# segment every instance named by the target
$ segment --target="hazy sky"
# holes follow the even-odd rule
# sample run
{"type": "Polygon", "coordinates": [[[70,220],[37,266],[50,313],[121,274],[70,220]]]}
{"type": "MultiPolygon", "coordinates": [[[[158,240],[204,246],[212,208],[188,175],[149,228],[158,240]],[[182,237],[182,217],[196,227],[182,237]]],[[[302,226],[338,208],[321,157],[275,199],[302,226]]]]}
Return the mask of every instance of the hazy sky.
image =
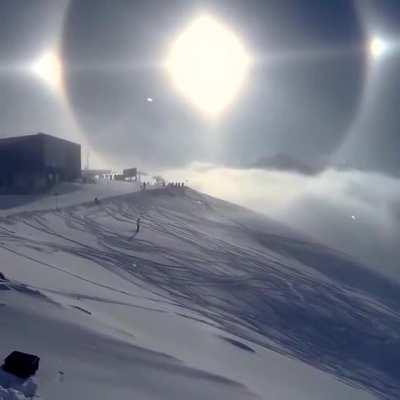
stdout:
{"type": "Polygon", "coordinates": [[[400,99],[398,72],[400,60],[395,47],[381,59],[371,62],[365,49],[369,36],[378,35],[395,43],[400,15],[400,4],[395,0],[366,1],[274,0],[216,0],[212,1],[166,0],[27,1],[12,0],[0,2],[0,71],[0,136],[40,131],[89,142],[97,152],[121,165],[141,163],[149,167],[179,167],[194,161],[231,165],[253,162],[260,157],[280,152],[288,153],[300,159],[333,159],[348,160],[368,169],[393,172],[398,170],[398,150],[400,145],[398,104],[400,99]],[[222,21],[239,35],[255,62],[237,101],[216,121],[210,122],[176,92],[162,65],[168,49],[178,34],[200,13],[207,13],[222,21]],[[29,66],[40,55],[55,47],[59,48],[65,77],[63,97],[30,73],[29,66]],[[150,96],[154,102],[145,101],[150,96]]]}
{"type": "Polygon", "coordinates": [[[358,50],[362,42],[362,30],[356,11],[348,0],[329,2],[322,6],[320,1],[197,1],[115,1],[85,2],[78,1],[71,3],[65,25],[63,55],[74,66],[87,66],[84,71],[77,69],[69,75],[67,82],[70,101],[86,131],[96,132],[96,145],[130,153],[134,149],[149,155],[153,163],[171,165],[200,160],[234,163],[253,160],[267,153],[279,151],[292,152],[301,157],[315,157],[316,153],[329,154],[341,141],[357,109],[364,80],[363,53],[358,50]],[[241,36],[249,51],[258,62],[253,68],[239,100],[215,123],[211,123],[177,95],[164,71],[158,67],[168,48],[177,35],[195,16],[204,11],[222,20],[241,36]],[[93,71],[89,66],[109,64],[117,66],[93,71]],[[150,105],[144,100],[149,96],[154,97],[154,102],[150,105]],[[110,142],[110,131],[116,134],[110,142]]]}

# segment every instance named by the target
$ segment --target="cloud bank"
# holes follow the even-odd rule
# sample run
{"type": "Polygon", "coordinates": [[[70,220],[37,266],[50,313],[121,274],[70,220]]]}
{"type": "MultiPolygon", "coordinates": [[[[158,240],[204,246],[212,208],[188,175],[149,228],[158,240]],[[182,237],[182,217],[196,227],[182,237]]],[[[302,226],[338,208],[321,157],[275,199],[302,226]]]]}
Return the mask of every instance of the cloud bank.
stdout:
{"type": "Polygon", "coordinates": [[[164,175],[169,180],[186,181],[189,186],[206,193],[244,206],[267,215],[283,223],[306,233],[315,239],[359,259],[369,266],[400,282],[400,266],[398,262],[400,254],[400,180],[385,175],[354,170],[342,171],[330,169],[316,176],[307,176],[299,174],[279,171],[252,169],[248,170],[227,168],[207,164],[193,163],[187,169],[165,171],[164,175]]]}

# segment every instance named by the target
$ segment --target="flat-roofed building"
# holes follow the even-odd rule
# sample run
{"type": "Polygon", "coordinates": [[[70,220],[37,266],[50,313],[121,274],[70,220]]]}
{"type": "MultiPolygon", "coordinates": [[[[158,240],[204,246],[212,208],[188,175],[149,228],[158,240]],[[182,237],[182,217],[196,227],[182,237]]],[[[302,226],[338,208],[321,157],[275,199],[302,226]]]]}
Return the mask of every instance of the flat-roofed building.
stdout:
{"type": "Polygon", "coordinates": [[[60,181],[72,181],[81,177],[81,145],[49,135],[42,133],[37,134],[13,137],[0,139],[0,193],[33,193],[43,191],[60,181]]]}

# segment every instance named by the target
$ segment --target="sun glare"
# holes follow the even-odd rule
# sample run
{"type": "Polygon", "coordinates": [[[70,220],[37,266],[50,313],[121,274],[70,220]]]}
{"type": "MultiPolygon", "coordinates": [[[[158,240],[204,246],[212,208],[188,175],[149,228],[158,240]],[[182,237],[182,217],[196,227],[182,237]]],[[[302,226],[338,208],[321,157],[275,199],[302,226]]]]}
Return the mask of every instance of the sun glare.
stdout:
{"type": "Polygon", "coordinates": [[[31,70],[37,77],[43,81],[53,89],[56,90],[60,90],[62,82],[62,65],[60,59],[55,51],[48,51],[41,55],[36,61],[31,64],[31,70]]]}
{"type": "Polygon", "coordinates": [[[387,46],[385,42],[381,39],[377,37],[371,39],[369,45],[369,49],[370,55],[374,58],[378,58],[382,56],[386,50],[387,46]]]}
{"type": "Polygon", "coordinates": [[[193,21],[183,33],[179,35],[171,48],[166,61],[166,66],[174,84],[180,93],[193,103],[196,107],[208,115],[213,116],[220,114],[237,96],[248,74],[250,59],[241,41],[233,32],[213,18],[208,16],[201,16],[193,21]]]}

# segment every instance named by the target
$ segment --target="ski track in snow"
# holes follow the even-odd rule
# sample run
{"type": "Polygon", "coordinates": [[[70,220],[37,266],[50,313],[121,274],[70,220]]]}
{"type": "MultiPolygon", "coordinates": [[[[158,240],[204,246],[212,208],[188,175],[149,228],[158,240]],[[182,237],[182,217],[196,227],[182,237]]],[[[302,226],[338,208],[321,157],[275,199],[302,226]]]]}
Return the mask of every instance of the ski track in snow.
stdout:
{"type": "MultiPolygon", "coordinates": [[[[400,316],[398,312],[400,303],[399,288],[344,255],[301,239],[270,234],[236,217],[226,204],[189,190],[184,194],[157,190],[139,195],[129,195],[104,201],[100,206],[83,205],[55,211],[24,212],[0,220],[0,247],[46,268],[54,269],[86,282],[128,296],[125,304],[134,307],[135,295],[122,289],[100,283],[68,270],[60,264],[41,261],[41,254],[63,252],[90,261],[148,291],[150,300],[154,302],[153,311],[162,312],[156,305],[161,302],[178,305],[184,310],[193,311],[220,328],[243,339],[301,360],[331,374],[351,385],[368,390],[382,399],[392,400],[400,398],[400,316]],[[139,214],[143,221],[140,233],[134,240],[129,240],[139,214]],[[169,196],[175,196],[174,202],[166,201],[169,196]],[[31,233],[29,237],[25,234],[28,228],[31,233]]],[[[253,349],[231,339],[224,339],[248,352],[253,349]]],[[[63,293],[72,297],[85,294],[63,293]]],[[[108,301],[91,296],[93,301],[108,301]]]]}

